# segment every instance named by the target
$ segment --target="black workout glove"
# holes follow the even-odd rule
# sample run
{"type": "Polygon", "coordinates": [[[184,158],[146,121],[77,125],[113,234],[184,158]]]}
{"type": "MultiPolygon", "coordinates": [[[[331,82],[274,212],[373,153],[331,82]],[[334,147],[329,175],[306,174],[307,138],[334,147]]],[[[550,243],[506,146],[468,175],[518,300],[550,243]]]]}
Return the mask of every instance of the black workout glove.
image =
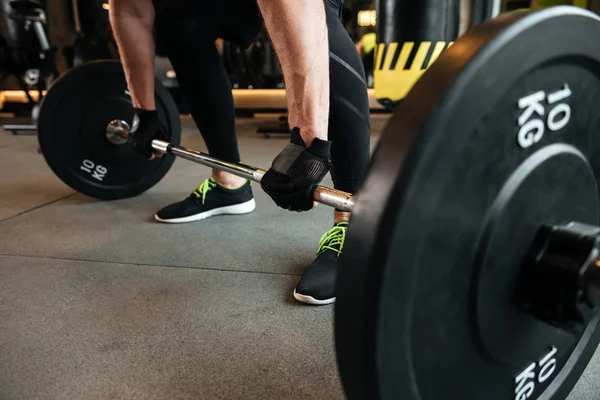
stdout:
{"type": "Polygon", "coordinates": [[[263,189],[275,202],[280,207],[293,211],[305,211],[313,208],[313,200],[312,196],[314,189],[331,169],[330,152],[331,142],[315,139],[310,148],[306,147],[302,139],[298,128],[294,128],[291,132],[291,141],[274,160],[271,167],[262,178],[261,185],[263,189]]]}
{"type": "Polygon", "coordinates": [[[165,127],[160,122],[156,111],[154,110],[150,111],[137,108],[134,108],[134,117],[132,127],[128,139],[128,141],[132,148],[145,157],[150,159],[155,152],[152,147],[152,141],[156,139],[165,141],[169,141],[169,136],[165,127]]]}

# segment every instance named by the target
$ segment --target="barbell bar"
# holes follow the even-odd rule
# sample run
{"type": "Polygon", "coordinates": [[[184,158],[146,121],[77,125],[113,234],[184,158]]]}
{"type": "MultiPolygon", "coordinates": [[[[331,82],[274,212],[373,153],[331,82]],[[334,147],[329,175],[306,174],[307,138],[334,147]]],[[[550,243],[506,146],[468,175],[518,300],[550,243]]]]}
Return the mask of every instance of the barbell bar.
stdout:
{"type": "MultiPolygon", "coordinates": [[[[152,147],[156,150],[160,152],[173,155],[208,167],[217,169],[259,183],[266,172],[266,170],[240,163],[234,163],[221,160],[196,150],[192,150],[181,146],[173,145],[168,142],[160,140],[152,140],[152,147]]],[[[342,211],[346,211],[351,212],[354,205],[354,196],[349,193],[318,185],[313,192],[313,200],[322,204],[330,206],[342,211]]],[[[116,145],[122,145],[126,143],[129,135],[130,127],[126,121],[120,120],[111,120],[106,129],[106,136],[109,141],[116,145]]]]}

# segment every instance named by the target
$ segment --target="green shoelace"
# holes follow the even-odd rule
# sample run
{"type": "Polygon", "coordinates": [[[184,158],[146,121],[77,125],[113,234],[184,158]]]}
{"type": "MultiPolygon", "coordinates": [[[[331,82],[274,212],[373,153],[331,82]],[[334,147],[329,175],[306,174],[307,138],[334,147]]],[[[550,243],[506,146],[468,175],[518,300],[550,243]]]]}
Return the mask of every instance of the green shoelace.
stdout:
{"type": "Polygon", "coordinates": [[[215,187],[217,186],[217,182],[215,181],[211,178],[204,180],[194,191],[193,194],[195,195],[202,200],[202,204],[204,204],[205,200],[206,194],[215,187]]]}
{"type": "Polygon", "coordinates": [[[345,239],[348,223],[346,222],[341,222],[336,225],[322,236],[319,243],[319,248],[317,253],[317,257],[328,250],[336,252],[338,257],[341,254],[345,239]]]}

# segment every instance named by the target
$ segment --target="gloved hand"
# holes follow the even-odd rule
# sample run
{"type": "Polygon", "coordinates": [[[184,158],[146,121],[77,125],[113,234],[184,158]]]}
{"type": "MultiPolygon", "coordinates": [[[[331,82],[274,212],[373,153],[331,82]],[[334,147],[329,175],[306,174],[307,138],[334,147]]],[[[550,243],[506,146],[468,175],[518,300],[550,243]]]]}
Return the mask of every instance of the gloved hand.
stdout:
{"type": "Polygon", "coordinates": [[[331,142],[315,139],[311,147],[307,148],[301,136],[298,128],[294,128],[291,132],[291,141],[274,160],[271,167],[262,178],[261,187],[275,202],[280,207],[293,211],[305,211],[313,208],[313,201],[312,196],[314,189],[331,169],[330,154],[331,142]]]}
{"type": "Polygon", "coordinates": [[[163,153],[156,151],[152,148],[152,140],[157,139],[167,141],[169,140],[169,135],[166,129],[161,123],[155,110],[146,110],[134,108],[134,117],[131,131],[128,138],[128,142],[134,150],[141,154],[146,158],[151,159],[157,156],[162,156],[163,153]]]}

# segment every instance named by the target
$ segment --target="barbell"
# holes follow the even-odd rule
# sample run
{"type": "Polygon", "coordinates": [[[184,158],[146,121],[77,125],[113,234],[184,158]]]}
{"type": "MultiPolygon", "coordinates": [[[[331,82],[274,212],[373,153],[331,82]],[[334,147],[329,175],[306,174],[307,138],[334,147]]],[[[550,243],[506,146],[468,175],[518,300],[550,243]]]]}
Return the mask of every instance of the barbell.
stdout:
{"type": "MultiPolygon", "coordinates": [[[[600,101],[600,20],[595,14],[573,7],[557,7],[534,12],[511,12],[474,28],[455,42],[422,76],[391,119],[373,155],[366,177],[356,198],[324,187],[315,191],[315,200],[353,212],[340,261],[335,312],[335,336],[338,365],[345,394],[351,399],[484,399],[489,400],[564,399],[573,388],[600,343],[600,200],[598,184],[600,173],[600,113],[596,110],[600,101]]],[[[42,152],[51,167],[65,183],[82,193],[104,199],[119,199],[139,194],[159,181],[173,163],[173,156],[147,161],[124,144],[133,112],[122,69],[116,62],[95,62],[76,68],[55,81],[42,103],[38,131],[42,152]]],[[[153,141],[153,148],[258,181],[264,170],[240,164],[231,164],[179,146],[180,128],[176,107],[163,87],[157,84],[156,99],[159,117],[172,133],[169,141],[153,141]]]]}

